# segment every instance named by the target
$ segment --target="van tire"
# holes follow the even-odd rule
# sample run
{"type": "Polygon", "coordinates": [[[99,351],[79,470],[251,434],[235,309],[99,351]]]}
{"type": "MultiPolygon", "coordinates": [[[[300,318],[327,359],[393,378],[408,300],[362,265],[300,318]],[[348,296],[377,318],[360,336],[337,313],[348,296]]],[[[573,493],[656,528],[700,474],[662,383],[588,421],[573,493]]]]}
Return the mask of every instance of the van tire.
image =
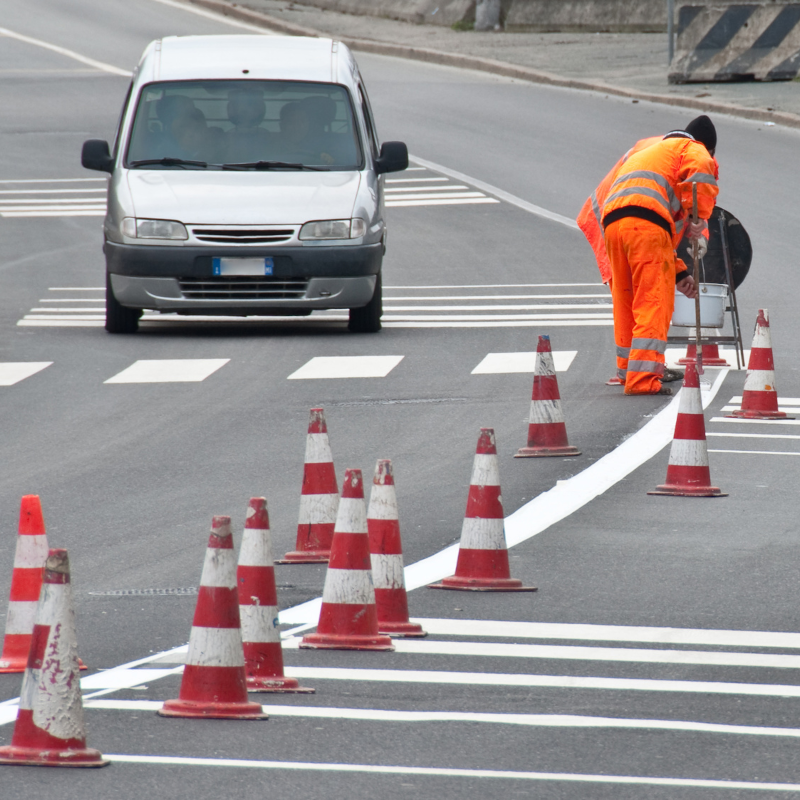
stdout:
{"type": "Polygon", "coordinates": [[[137,331],[142,311],[138,309],[131,309],[121,305],[114,296],[109,273],[106,277],[106,315],[105,328],[107,332],[117,334],[131,334],[137,331]]]}
{"type": "Polygon", "coordinates": [[[382,303],[382,278],[381,273],[378,273],[374,291],[372,298],[366,306],[358,308],[351,308],[349,312],[349,320],[348,327],[350,331],[358,333],[374,333],[381,330],[382,303]]]}

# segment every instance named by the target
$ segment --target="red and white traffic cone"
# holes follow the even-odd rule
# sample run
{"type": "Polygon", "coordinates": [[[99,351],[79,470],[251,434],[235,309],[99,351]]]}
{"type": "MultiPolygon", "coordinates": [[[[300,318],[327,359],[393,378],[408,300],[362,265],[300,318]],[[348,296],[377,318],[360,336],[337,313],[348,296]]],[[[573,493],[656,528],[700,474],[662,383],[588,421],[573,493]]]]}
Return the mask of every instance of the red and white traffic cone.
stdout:
{"type": "Polygon", "coordinates": [[[236,567],[229,516],[214,516],[206,553],[186,661],[178,700],[167,700],[157,714],[167,717],[211,718],[222,719],[267,719],[260,704],[248,702],[237,590],[236,567]]]}
{"type": "Polygon", "coordinates": [[[65,549],[49,550],[43,570],[43,586],[36,612],[32,640],[21,689],[18,713],[11,744],[0,749],[0,764],[76,767],[101,767],[109,764],[98,750],[87,748],[80,682],[68,554],[65,549]]]}
{"type": "Polygon", "coordinates": [[[330,560],[325,579],[319,622],[316,633],[305,634],[300,644],[302,648],[365,650],[394,650],[390,637],[379,633],[372,576],[362,474],[360,469],[347,469],[337,516],[330,560]]]}
{"type": "Polygon", "coordinates": [[[549,335],[539,335],[530,411],[527,446],[520,449],[516,454],[516,458],[560,456],[580,456],[580,451],[568,443],[564,413],[562,409],[557,379],[552,354],[549,335]]]}
{"type": "Polygon", "coordinates": [[[377,611],[379,633],[405,637],[423,637],[427,635],[420,624],[410,622],[404,578],[404,568],[397,501],[391,459],[379,459],[376,466],[367,517],[370,553],[377,611]]]}
{"type": "Polygon", "coordinates": [[[673,441],[670,454],[665,483],[647,494],[654,495],[705,497],[728,496],[718,488],[711,485],[701,394],[696,365],[689,362],[686,369],[673,441]]]}
{"type": "Polygon", "coordinates": [[[779,411],[777,390],[775,384],[774,365],[769,322],[769,314],[767,309],[759,309],[743,392],[741,408],[725,416],[729,417],[751,419],[794,419],[783,412],[779,411]]]}
{"type": "Polygon", "coordinates": [[[482,428],[476,449],[465,517],[463,524],[455,575],[443,579],[441,583],[429,585],[429,588],[479,591],[536,591],[536,587],[525,587],[520,580],[511,578],[504,529],[504,519],[494,429],[482,428]]]}
{"type": "MultiPolygon", "coordinates": [[[[711,344],[701,343],[702,351],[702,365],[705,367],[731,367],[728,361],[720,356],[718,344],[711,344]]],[[[697,360],[696,344],[688,344],[686,355],[677,362],[680,366],[685,366],[691,363],[696,364],[697,360]]]]}
{"type": "Polygon", "coordinates": [[[301,687],[296,679],[285,677],[280,633],[278,627],[278,605],[266,498],[250,498],[237,570],[237,583],[247,689],[252,692],[277,692],[314,693],[314,689],[301,687]]]}
{"type": "Polygon", "coordinates": [[[323,408],[313,408],[310,412],[310,418],[307,437],[303,481],[295,551],[288,552],[277,564],[306,563],[323,563],[329,560],[331,545],[337,514],[339,494],[324,412],[323,408]]]}
{"type": "Polygon", "coordinates": [[[23,672],[26,668],[42,581],[43,568],[48,556],[48,545],[40,501],[37,495],[22,496],[18,533],[2,653],[0,657],[0,673],[12,673],[23,672]]]}

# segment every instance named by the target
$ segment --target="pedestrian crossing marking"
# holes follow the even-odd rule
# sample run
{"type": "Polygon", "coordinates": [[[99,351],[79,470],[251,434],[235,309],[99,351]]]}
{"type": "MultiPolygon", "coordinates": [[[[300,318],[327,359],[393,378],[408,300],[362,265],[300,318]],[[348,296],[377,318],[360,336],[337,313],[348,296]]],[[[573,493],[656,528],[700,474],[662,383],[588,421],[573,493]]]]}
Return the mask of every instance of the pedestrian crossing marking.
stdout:
{"type": "Polygon", "coordinates": [[[416,168],[422,172],[430,172],[425,176],[387,180],[385,191],[385,208],[399,208],[432,206],[498,204],[499,200],[488,195],[463,181],[454,181],[449,178],[427,171],[422,168],[416,168]]]}
{"type": "Polygon", "coordinates": [[[756,455],[779,456],[800,456],[800,452],[792,451],[768,451],[746,450],[716,449],[708,449],[708,453],[720,453],[739,454],[756,455]]]}
{"type": "Polygon", "coordinates": [[[54,362],[0,362],[0,386],[11,386],[41,371],[50,366],[54,362]]]}
{"type": "MultiPolygon", "coordinates": [[[[473,369],[471,374],[494,374],[535,373],[536,352],[513,352],[511,353],[490,353],[473,369]]],[[[564,372],[568,370],[578,351],[553,351],[552,355],[556,372],[564,372]]]]}
{"type": "Polygon", "coordinates": [[[11,218],[48,217],[104,216],[106,207],[106,178],[96,179],[67,179],[3,181],[2,185],[13,187],[0,189],[0,217],[11,218]],[[58,184],[58,188],[40,188],[44,183],[58,184]],[[38,188],[30,188],[33,184],[38,188]]]}
{"type": "Polygon", "coordinates": [[[106,380],[104,384],[155,383],[192,382],[201,382],[228,363],[230,359],[166,359],[162,360],[138,360],[121,372],[106,380]]]}
{"type": "Polygon", "coordinates": [[[344,357],[317,357],[313,358],[289,376],[288,380],[386,377],[400,362],[405,356],[348,356],[344,357]]]}

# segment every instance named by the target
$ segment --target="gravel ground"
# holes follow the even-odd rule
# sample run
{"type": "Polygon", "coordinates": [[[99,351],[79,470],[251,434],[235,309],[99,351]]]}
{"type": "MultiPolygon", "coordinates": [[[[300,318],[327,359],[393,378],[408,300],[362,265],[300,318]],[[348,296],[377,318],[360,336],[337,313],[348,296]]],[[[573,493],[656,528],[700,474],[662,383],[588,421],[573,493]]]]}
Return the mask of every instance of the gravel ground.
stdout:
{"type": "Polygon", "coordinates": [[[238,5],[268,14],[286,22],[304,26],[334,37],[343,36],[381,41],[497,60],[552,73],[563,77],[600,82],[639,91],[697,98],[709,97],[709,101],[800,114],[800,81],[728,84],[693,84],[671,87],[667,82],[667,58],[668,46],[666,34],[521,33],[480,33],[473,31],[457,31],[441,26],[414,24],[371,16],[359,16],[328,11],[281,0],[249,0],[238,5]]]}

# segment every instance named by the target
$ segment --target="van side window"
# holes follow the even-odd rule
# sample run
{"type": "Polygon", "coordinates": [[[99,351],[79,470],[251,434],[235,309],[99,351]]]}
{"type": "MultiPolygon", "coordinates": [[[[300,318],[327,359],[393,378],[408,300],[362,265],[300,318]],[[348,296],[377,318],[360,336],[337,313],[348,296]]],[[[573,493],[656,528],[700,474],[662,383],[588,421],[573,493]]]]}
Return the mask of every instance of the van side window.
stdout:
{"type": "Polygon", "coordinates": [[[113,147],[112,155],[116,158],[120,141],[121,130],[125,114],[131,95],[133,87],[133,80],[128,88],[122,107],[117,124],[113,147]]]}
{"type": "Polygon", "coordinates": [[[367,129],[370,142],[370,148],[374,159],[379,156],[379,146],[377,134],[371,109],[365,87],[359,84],[359,97],[367,129]]]}

